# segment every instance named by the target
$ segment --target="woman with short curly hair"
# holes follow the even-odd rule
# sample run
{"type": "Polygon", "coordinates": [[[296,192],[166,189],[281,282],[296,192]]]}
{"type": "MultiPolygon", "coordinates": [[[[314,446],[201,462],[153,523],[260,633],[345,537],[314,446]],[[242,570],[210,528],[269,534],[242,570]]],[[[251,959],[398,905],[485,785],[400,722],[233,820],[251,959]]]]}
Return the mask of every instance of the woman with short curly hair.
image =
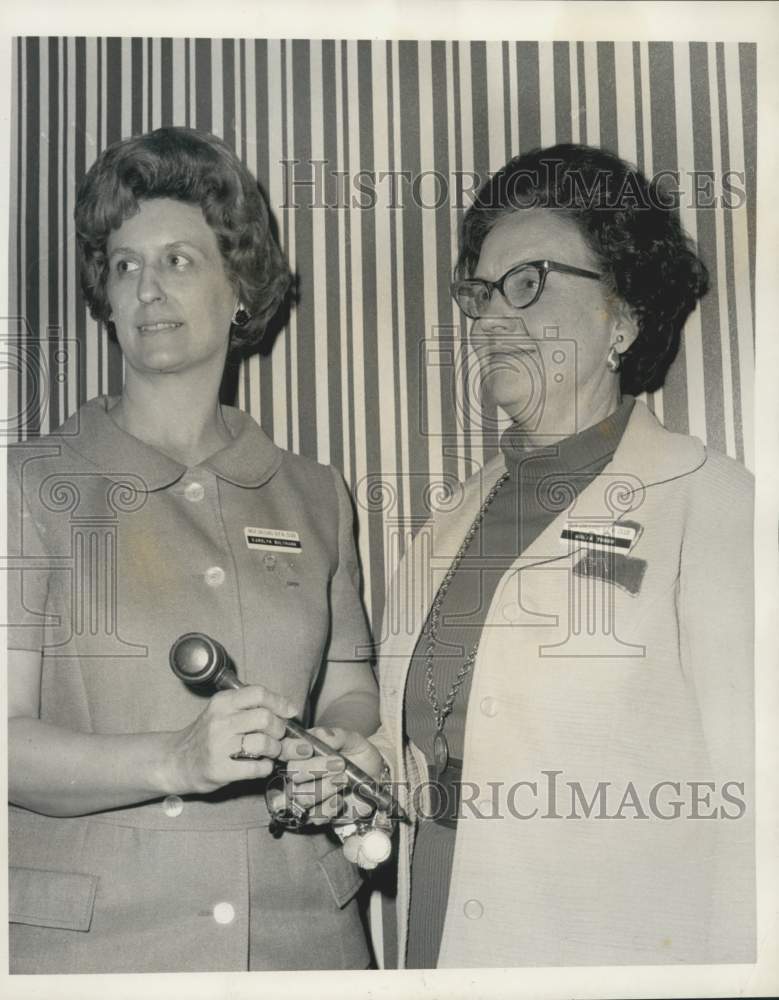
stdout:
{"type": "Polygon", "coordinates": [[[9,585],[10,968],[19,973],[229,971],[269,969],[365,968],[369,959],[356,900],[361,878],[327,834],[313,830],[273,838],[264,791],[274,763],[291,755],[284,722],[292,716],[372,732],[378,717],[348,493],[335,470],[278,449],[246,412],[218,403],[227,348],[258,341],[290,287],[289,267],[270,230],[269,212],[256,182],[231,150],[214,136],[183,128],[164,128],[115,144],[100,155],[79,189],[76,218],[83,291],[94,317],[106,323],[122,349],[125,377],[120,394],[90,400],[53,435],[10,449],[9,539],[15,567],[9,585]],[[224,645],[246,687],[207,696],[185,685],[169,667],[169,653],[180,636],[202,631],[224,645]]]}
{"type": "Polygon", "coordinates": [[[112,231],[137,210],[139,201],[165,197],[199,206],[218,243],[224,266],[242,307],[231,330],[230,349],[255,346],[276,313],[292,282],[289,268],[271,230],[270,214],[262,190],[230,149],[213,135],[180,127],[171,127],[120,141],[107,149],[89,172],[79,192],[75,215],[82,287],[94,319],[102,321],[113,331],[107,288],[109,274],[106,244],[112,231]]]}
{"type": "Polygon", "coordinates": [[[510,419],[495,458],[475,473],[416,537],[389,589],[380,662],[382,728],[369,742],[349,732],[338,735],[344,751],[375,774],[386,760],[416,824],[402,827],[397,905],[399,963],[408,967],[587,965],[755,961],[752,767],[752,480],[744,468],[687,436],[667,432],[636,394],[659,387],[678,349],[683,324],[707,288],[707,273],[663,191],[610,152],[583,146],[561,145],[517,156],[488,180],[465,215],[452,293],[471,325],[470,343],[480,362],[482,388],[510,419]]]}

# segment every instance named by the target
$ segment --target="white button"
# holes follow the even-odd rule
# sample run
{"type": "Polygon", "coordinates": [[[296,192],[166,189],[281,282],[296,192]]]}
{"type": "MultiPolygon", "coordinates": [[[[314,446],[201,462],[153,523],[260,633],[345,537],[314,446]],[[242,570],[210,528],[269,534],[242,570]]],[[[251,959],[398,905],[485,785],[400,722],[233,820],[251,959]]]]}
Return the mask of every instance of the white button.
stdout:
{"type": "Polygon", "coordinates": [[[494,717],[498,712],[498,704],[495,698],[490,697],[486,697],[481,701],[480,708],[482,713],[489,717],[494,717]]]}
{"type": "Polygon", "coordinates": [[[213,919],[219,924],[229,924],[235,919],[235,910],[232,904],[228,902],[220,902],[213,907],[213,919]]]}
{"type": "Polygon", "coordinates": [[[483,914],[483,906],[478,900],[472,899],[464,903],[463,911],[467,919],[480,919],[483,914]]]}
{"type": "Polygon", "coordinates": [[[194,503],[202,500],[205,494],[205,490],[202,484],[196,482],[192,482],[187,485],[184,491],[184,494],[187,500],[194,503]]]}
{"type": "Polygon", "coordinates": [[[220,586],[224,583],[226,576],[225,572],[220,566],[215,566],[209,568],[205,573],[205,580],[208,585],[212,587],[216,587],[220,586]]]}
{"type": "Polygon", "coordinates": [[[503,609],[503,615],[506,620],[510,622],[516,622],[520,620],[522,612],[521,606],[517,603],[513,603],[506,605],[503,609]]]}
{"type": "Polygon", "coordinates": [[[165,798],[163,802],[163,807],[165,814],[169,817],[174,818],[178,816],[182,813],[184,806],[182,798],[176,795],[170,795],[165,798]]]}

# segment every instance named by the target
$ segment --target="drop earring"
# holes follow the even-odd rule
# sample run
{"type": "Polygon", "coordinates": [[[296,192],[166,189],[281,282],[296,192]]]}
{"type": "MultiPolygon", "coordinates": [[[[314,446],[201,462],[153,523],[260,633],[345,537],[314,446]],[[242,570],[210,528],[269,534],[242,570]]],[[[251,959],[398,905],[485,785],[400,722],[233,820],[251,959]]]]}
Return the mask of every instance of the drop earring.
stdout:
{"type": "MultiPolygon", "coordinates": [[[[611,345],[606,358],[606,365],[609,371],[616,373],[620,370],[621,364],[621,353],[617,350],[616,343],[611,345]]],[[[617,335],[617,342],[621,342],[623,339],[623,335],[617,335]]]]}

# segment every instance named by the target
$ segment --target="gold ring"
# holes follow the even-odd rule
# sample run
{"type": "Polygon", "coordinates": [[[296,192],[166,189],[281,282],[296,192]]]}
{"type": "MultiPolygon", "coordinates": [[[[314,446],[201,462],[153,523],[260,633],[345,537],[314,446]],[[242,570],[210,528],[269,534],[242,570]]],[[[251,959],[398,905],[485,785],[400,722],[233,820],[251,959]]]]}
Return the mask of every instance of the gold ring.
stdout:
{"type": "Polygon", "coordinates": [[[241,741],[239,751],[230,754],[230,758],[237,761],[246,760],[258,760],[262,759],[262,754],[255,754],[251,753],[245,749],[244,741],[248,734],[241,734],[241,741]]]}

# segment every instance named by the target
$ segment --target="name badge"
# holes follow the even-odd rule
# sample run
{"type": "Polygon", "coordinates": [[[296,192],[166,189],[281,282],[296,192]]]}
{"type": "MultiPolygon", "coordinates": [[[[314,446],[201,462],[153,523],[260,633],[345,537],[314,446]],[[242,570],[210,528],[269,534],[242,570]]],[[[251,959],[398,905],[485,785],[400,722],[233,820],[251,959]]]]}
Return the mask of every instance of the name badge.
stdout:
{"type": "Polygon", "coordinates": [[[622,525],[611,525],[602,529],[592,530],[569,528],[562,529],[561,541],[574,542],[589,549],[604,551],[614,551],[626,553],[631,550],[638,537],[638,528],[622,525]]]}
{"type": "Polygon", "coordinates": [[[302,548],[299,534],[294,531],[268,528],[250,527],[245,527],[244,531],[247,547],[251,549],[270,551],[285,551],[300,552],[302,548]]]}

